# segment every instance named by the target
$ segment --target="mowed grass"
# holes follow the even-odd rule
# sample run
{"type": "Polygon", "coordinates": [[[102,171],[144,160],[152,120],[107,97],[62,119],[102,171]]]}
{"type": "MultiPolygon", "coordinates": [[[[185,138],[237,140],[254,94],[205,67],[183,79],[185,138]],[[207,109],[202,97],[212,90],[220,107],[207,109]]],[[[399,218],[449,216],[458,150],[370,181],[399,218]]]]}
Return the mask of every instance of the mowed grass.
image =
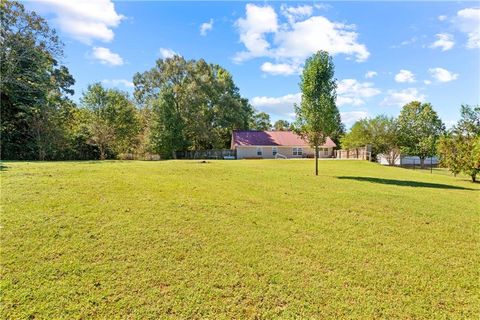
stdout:
{"type": "Polygon", "coordinates": [[[1,316],[8,319],[27,318],[102,318],[106,319],[175,318],[191,319],[306,318],[378,318],[401,319],[413,318],[458,319],[477,318],[480,312],[479,289],[480,265],[480,185],[446,175],[387,167],[360,161],[320,161],[320,176],[313,176],[314,161],[276,160],[248,161],[199,161],[123,162],[119,161],[34,163],[4,162],[2,171],[1,258],[1,316]]]}

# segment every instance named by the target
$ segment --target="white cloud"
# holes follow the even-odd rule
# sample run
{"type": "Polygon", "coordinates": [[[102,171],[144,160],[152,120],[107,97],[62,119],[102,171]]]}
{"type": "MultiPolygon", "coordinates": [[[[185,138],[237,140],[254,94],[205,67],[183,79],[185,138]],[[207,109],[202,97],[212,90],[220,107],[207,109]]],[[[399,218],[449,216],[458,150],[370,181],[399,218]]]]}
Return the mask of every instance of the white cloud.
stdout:
{"type": "Polygon", "coordinates": [[[374,87],[373,83],[367,82],[359,82],[355,79],[344,79],[338,82],[337,93],[337,105],[341,106],[346,105],[360,106],[365,104],[365,99],[370,98],[377,95],[381,93],[379,89],[374,87]]]}
{"type": "Polygon", "coordinates": [[[392,45],[391,48],[401,48],[399,47],[410,45],[416,43],[418,39],[415,35],[414,37],[411,38],[403,41],[399,44],[395,45],[392,45]]]}
{"type": "Polygon", "coordinates": [[[396,106],[401,107],[408,103],[412,101],[419,101],[423,102],[425,99],[425,95],[420,93],[417,88],[407,88],[409,89],[397,90],[388,90],[387,95],[381,103],[381,105],[390,106],[396,106]]]}
{"type": "Polygon", "coordinates": [[[368,116],[368,112],[364,111],[352,111],[348,112],[341,112],[340,115],[343,123],[349,126],[353,125],[355,122],[361,119],[367,118],[368,116]]]}
{"type": "Polygon", "coordinates": [[[274,75],[286,75],[299,74],[301,70],[301,68],[297,65],[283,63],[273,64],[269,62],[266,62],[262,64],[261,69],[263,72],[268,73],[274,75]]]}
{"type": "MultiPolygon", "coordinates": [[[[337,103],[339,106],[344,105],[350,105],[359,106],[365,104],[365,100],[376,95],[380,94],[380,90],[374,87],[372,83],[365,82],[361,83],[354,79],[344,79],[338,83],[337,94],[337,103]]],[[[257,96],[250,99],[251,104],[257,109],[271,114],[281,118],[287,118],[292,119],[294,114],[293,105],[301,103],[301,93],[295,93],[277,97],[257,96]]]]}
{"type": "Polygon", "coordinates": [[[279,19],[274,9],[269,6],[259,6],[252,4],[246,4],[246,17],[238,19],[235,24],[240,34],[240,41],[245,46],[246,50],[238,53],[234,56],[234,61],[241,62],[251,58],[264,57],[274,58],[278,63],[298,64],[310,55],[320,50],[327,50],[331,55],[342,54],[355,57],[357,61],[364,61],[369,57],[369,53],[365,45],[358,42],[358,34],[355,30],[355,26],[331,21],[322,16],[310,16],[312,13],[309,6],[292,7],[282,6],[282,13],[287,16],[288,23],[279,24],[279,19]]]}
{"type": "Polygon", "coordinates": [[[293,106],[295,103],[298,104],[301,102],[301,93],[294,94],[289,94],[279,97],[271,97],[261,96],[253,97],[250,101],[253,106],[257,109],[268,113],[274,115],[278,117],[292,120],[294,117],[294,110],[293,106]]]}
{"type": "Polygon", "coordinates": [[[279,45],[273,52],[274,56],[280,58],[304,59],[319,50],[324,50],[333,55],[340,54],[345,54],[349,56],[355,56],[357,61],[364,61],[368,58],[370,54],[365,46],[357,42],[358,33],[352,31],[355,26],[333,22],[322,16],[314,16],[303,21],[299,21],[291,24],[289,28],[281,30],[275,34],[275,43],[279,45]]]}
{"type": "MultiPolygon", "coordinates": [[[[268,113],[280,118],[293,119],[295,115],[293,105],[301,103],[301,93],[297,93],[293,94],[289,94],[279,97],[257,96],[250,99],[251,104],[257,109],[268,113]]],[[[345,79],[339,82],[337,92],[337,105],[352,105],[357,106],[365,104],[365,99],[378,95],[381,91],[374,87],[373,84],[367,82],[361,83],[354,79],[345,79]]],[[[356,111],[351,114],[360,114],[356,111]]]]}
{"type": "Polygon", "coordinates": [[[423,81],[425,85],[430,85],[431,83],[431,81],[429,80],[425,80],[423,81]]]}
{"type": "Polygon", "coordinates": [[[445,33],[438,33],[440,34],[436,34],[437,40],[430,45],[430,48],[441,48],[442,51],[446,51],[451,49],[454,45],[455,44],[453,35],[445,33]]]}
{"type": "Polygon", "coordinates": [[[129,88],[133,88],[134,86],[133,82],[130,81],[125,79],[104,79],[103,81],[102,79],[102,83],[108,86],[118,87],[119,86],[123,86],[129,88]]]}
{"type": "Polygon", "coordinates": [[[214,23],[213,19],[210,19],[209,22],[202,23],[200,27],[200,33],[202,36],[206,36],[208,32],[212,30],[213,28],[213,23],[214,23]]]}
{"type": "Polygon", "coordinates": [[[107,42],[113,40],[114,36],[113,28],[117,27],[125,17],[116,12],[114,3],[110,0],[81,0],[77,1],[55,0],[38,0],[39,10],[54,14],[53,23],[58,26],[61,30],[75,39],[85,43],[90,44],[95,40],[107,42]]]}
{"type": "Polygon", "coordinates": [[[453,21],[457,28],[461,31],[467,34],[468,40],[466,47],[471,49],[476,48],[480,48],[480,8],[466,8],[457,12],[457,14],[453,21]]]}
{"type": "Polygon", "coordinates": [[[176,55],[180,55],[171,49],[167,48],[160,48],[159,51],[160,56],[164,59],[171,58],[176,55]]]}
{"type": "Polygon", "coordinates": [[[240,41],[243,43],[247,50],[236,54],[235,60],[239,62],[250,58],[264,56],[268,56],[268,50],[270,46],[269,42],[266,40],[265,35],[267,33],[277,32],[278,28],[277,19],[277,15],[273,8],[269,6],[257,6],[253,4],[246,4],[246,17],[238,19],[235,24],[239,30],[240,36],[240,41]]]}
{"type": "Polygon", "coordinates": [[[445,21],[447,18],[447,16],[445,15],[440,15],[436,18],[440,21],[445,21]]]}
{"type": "Polygon", "coordinates": [[[313,12],[313,7],[308,5],[299,6],[295,7],[285,5],[281,5],[281,10],[282,14],[286,17],[289,22],[289,23],[293,23],[297,20],[307,17],[311,16],[313,12]]]}
{"type": "Polygon", "coordinates": [[[449,82],[454,80],[458,78],[458,74],[456,74],[445,69],[443,68],[438,67],[434,68],[430,68],[429,71],[434,79],[439,82],[449,82]]]}
{"type": "Polygon", "coordinates": [[[395,75],[395,81],[401,83],[411,83],[415,82],[415,78],[414,74],[410,71],[409,70],[401,69],[398,74],[395,75]]]}
{"type": "Polygon", "coordinates": [[[123,65],[124,62],[122,58],[119,54],[111,52],[110,49],[102,47],[93,47],[92,52],[92,57],[97,60],[99,60],[102,64],[114,66],[118,66],[123,65]]]}
{"type": "Polygon", "coordinates": [[[378,75],[378,73],[374,71],[368,71],[367,73],[366,71],[365,78],[372,78],[378,75]]]}

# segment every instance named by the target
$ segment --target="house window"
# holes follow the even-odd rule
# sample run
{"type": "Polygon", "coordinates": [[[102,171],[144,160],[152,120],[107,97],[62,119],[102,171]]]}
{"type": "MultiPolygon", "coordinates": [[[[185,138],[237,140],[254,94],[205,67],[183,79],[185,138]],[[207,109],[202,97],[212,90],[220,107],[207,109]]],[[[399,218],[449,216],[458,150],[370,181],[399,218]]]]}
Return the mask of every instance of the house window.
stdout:
{"type": "Polygon", "coordinates": [[[262,156],[262,148],[261,147],[257,147],[257,156],[262,156]]]}
{"type": "Polygon", "coordinates": [[[329,151],[328,148],[324,148],[323,150],[324,154],[324,156],[328,156],[329,155],[329,151]]]}
{"type": "Polygon", "coordinates": [[[277,153],[277,147],[272,147],[272,153],[274,157],[277,153]]]}
{"type": "Polygon", "coordinates": [[[301,156],[303,153],[303,149],[301,148],[293,148],[292,153],[292,155],[297,156],[301,156]]]}

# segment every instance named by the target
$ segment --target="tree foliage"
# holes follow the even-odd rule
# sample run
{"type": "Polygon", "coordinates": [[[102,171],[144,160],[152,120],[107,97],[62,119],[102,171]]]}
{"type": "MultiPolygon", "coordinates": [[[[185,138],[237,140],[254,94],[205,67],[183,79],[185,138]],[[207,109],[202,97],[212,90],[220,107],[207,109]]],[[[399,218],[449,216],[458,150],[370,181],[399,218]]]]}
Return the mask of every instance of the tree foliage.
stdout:
{"type": "Polygon", "coordinates": [[[300,106],[295,105],[295,111],[297,116],[295,124],[296,132],[308,141],[311,146],[315,148],[316,175],[318,175],[318,147],[325,143],[327,137],[338,134],[342,129],[340,115],[339,111],[335,103],[336,99],[336,81],[334,77],[334,67],[333,60],[326,51],[320,51],[315,54],[306,60],[301,78],[300,87],[302,94],[302,98],[300,106]]]}
{"type": "Polygon", "coordinates": [[[475,182],[477,174],[480,172],[480,106],[472,107],[464,104],[461,108],[461,118],[448,134],[440,138],[438,145],[438,149],[441,159],[441,164],[449,169],[455,175],[461,172],[471,177],[472,181],[475,182]]]}
{"type": "Polygon", "coordinates": [[[436,153],[436,146],[439,139],[445,130],[444,125],[430,103],[422,103],[418,101],[412,101],[403,107],[398,118],[399,134],[401,149],[402,153],[414,156],[419,156],[422,168],[424,167],[424,162],[425,158],[434,156],[436,153]]]}
{"type": "Polygon", "coordinates": [[[393,118],[381,115],[371,119],[362,119],[356,122],[352,127],[349,133],[344,136],[341,140],[342,146],[347,149],[363,147],[370,144],[372,148],[372,158],[376,158],[380,154],[385,155],[390,165],[394,165],[399,155],[399,135],[397,121],[393,118]]]}
{"type": "MultiPolygon", "coordinates": [[[[148,71],[142,73],[138,73],[134,76],[135,96],[139,102],[150,108],[157,105],[155,121],[162,119],[174,117],[179,120],[181,130],[182,141],[181,145],[193,150],[229,147],[232,130],[238,129],[248,129],[254,112],[247,99],[242,98],[229,72],[218,65],[206,63],[203,59],[199,60],[186,60],[178,55],[171,58],[157,60],[155,67],[148,71]]],[[[151,142],[159,147],[164,142],[151,142]]],[[[162,123],[153,126],[159,128],[164,127],[162,123]]],[[[159,134],[154,134],[151,138],[158,138],[159,134]]]]}
{"type": "Polygon", "coordinates": [[[184,133],[186,132],[184,123],[180,113],[175,103],[173,92],[167,88],[160,93],[158,100],[154,102],[153,109],[153,116],[151,141],[153,150],[164,158],[176,158],[176,151],[185,149],[187,142],[184,133]]]}
{"type": "Polygon", "coordinates": [[[135,147],[140,129],[140,125],[136,109],[126,93],[120,91],[115,89],[105,89],[100,83],[96,83],[87,87],[81,99],[81,103],[83,107],[90,111],[89,122],[89,128],[91,135],[89,140],[90,144],[98,147],[100,152],[100,158],[104,159],[109,151],[113,154],[117,155],[134,152],[135,147]]]}
{"type": "Polygon", "coordinates": [[[268,114],[264,112],[258,112],[253,115],[250,125],[250,129],[255,130],[264,131],[271,130],[272,127],[270,118],[269,114],[268,114]]]}
{"type": "Polygon", "coordinates": [[[287,131],[292,129],[292,127],[290,123],[286,120],[278,120],[274,123],[273,127],[275,131],[287,131]]]}
{"type": "Polygon", "coordinates": [[[38,159],[42,160],[54,158],[64,144],[62,140],[64,133],[60,130],[64,127],[59,122],[64,114],[63,107],[70,104],[66,95],[74,94],[70,87],[75,83],[73,78],[66,67],[59,65],[58,60],[63,54],[63,45],[59,40],[54,29],[50,28],[45,20],[34,12],[27,11],[21,3],[14,1],[1,1],[0,8],[0,15],[2,26],[0,30],[0,69],[1,113],[2,159],[38,159]]]}

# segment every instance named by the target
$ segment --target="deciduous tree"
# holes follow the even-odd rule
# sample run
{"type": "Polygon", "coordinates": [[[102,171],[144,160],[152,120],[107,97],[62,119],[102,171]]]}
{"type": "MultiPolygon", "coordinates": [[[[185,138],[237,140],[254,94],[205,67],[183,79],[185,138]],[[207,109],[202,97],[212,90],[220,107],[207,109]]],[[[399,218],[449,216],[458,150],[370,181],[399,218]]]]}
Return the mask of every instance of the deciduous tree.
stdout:
{"type": "Polygon", "coordinates": [[[285,120],[278,120],[274,123],[273,127],[275,131],[285,131],[290,130],[291,126],[289,122],[285,120]]]}
{"type": "Polygon", "coordinates": [[[153,106],[153,119],[151,133],[151,141],[154,151],[161,155],[163,159],[176,158],[176,152],[184,149],[188,143],[184,135],[185,131],[185,124],[181,116],[180,111],[177,107],[172,90],[165,88],[161,93],[159,98],[153,106]]]}
{"type": "Polygon", "coordinates": [[[372,157],[376,158],[378,154],[383,154],[387,159],[389,165],[394,165],[399,155],[399,142],[397,121],[393,118],[381,115],[371,119],[362,119],[356,122],[351,129],[342,139],[342,146],[347,149],[363,147],[370,144],[372,148],[372,157]]]}
{"type": "Polygon", "coordinates": [[[400,143],[402,153],[412,156],[418,156],[420,159],[421,167],[424,168],[424,159],[436,155],[436,146],[440,137],[445,131],[444,125],[430,103],[422,103],[418,101],[412,101],[403,107],[398,119],[400,143]]]}
{"type": "MultiPolygon", "coordinates": [[[[170,101],[175,105],[176,115],[181,121],[182,135],[188,143],[185,148],[194,150],[201,149],[224,148],[229,146],[232,131],[236,129],[248,129],[253,115],[253,109],[246,99],[242,98],[229,72],[218,65],[206,63],[203,59],[199,60],[186,60],[178,55],[171,58],[157,60],[155,67],[148,71],[142,73],[138,73],[134,76],[135,96],[138,102],[144,106],[152,108],[161,101],[170,101]],[[170,92],[159,99],[165,89],[170,92]]],[[[153,121],[159,121],[160,117],[156,117],[153,121]]],[[[158,128],[164,124],[156,124],[158,128]]]]}
{"type": "Polygon", "coordinates": [[[472,107],[464,104],[461,108],[461,118],[448,134],[442,137],[439,142],[438,148],[441,159],[441,164],[449,169],[455,175],[461,172],[471,177],[471,181],[475,182],[477,174],[480,172],[480,106],[472,107]]]}
{"type": "Polygon", "coordinates": [[[101,158],[105,158],[109,150],[117,155],[124,153],[130,153],[134,151],[136,147],[138,135],[140,131],[139,122],[136,108],[129,99],[128,94],[115,89],[106,89],[99,83],[95,83],[87,88],[81,99],[81,104],[91,112],[89,127],[92,135],[90,141],[100,149],[101,158]]]}
{"type": "Polygon", "coordinates": [[[259,112],[254,114],[250,127],[254,130],[265,131],[271,130],[272,127],[270,118],[269,114],[268,114],[264,112],[259,112]]]}
{"type": "Polygon", "coordinates": [[[0,6],[1,25],[0,32],[0,60],[1,132],[2,140],[1,149],[2,159],[50,159],[59,152],[57,143],[63,134],[59,129],[60,114],[65,104],[69,104],[66,97],[74,92],[69,88],[74,84],[74,80],[66,67],[59,65],[58,61],[62,56],[63,45],[59,40],[54,29],[50,28],[46,20],[39,16],[34,12],[27,11],[21,3],[14,1],[1,1],[0,6]]]}
{"type": "Polygon", "coordinates": [[[306,60],[301,78],[300,87],[302,94],[301,104],[299,106],[295,105],[296,119],[296,131],[309,142],[311,146],[315,148],[315,174],[318,175],[318,147],[324,143],[327,137],[341,131],[340,125],[341,123],[339,111],[335,103],[336,99],[336,81],[334,77],[334,65],[332,59],[326,51],[320,51],[315,54],[306,60]]]}

